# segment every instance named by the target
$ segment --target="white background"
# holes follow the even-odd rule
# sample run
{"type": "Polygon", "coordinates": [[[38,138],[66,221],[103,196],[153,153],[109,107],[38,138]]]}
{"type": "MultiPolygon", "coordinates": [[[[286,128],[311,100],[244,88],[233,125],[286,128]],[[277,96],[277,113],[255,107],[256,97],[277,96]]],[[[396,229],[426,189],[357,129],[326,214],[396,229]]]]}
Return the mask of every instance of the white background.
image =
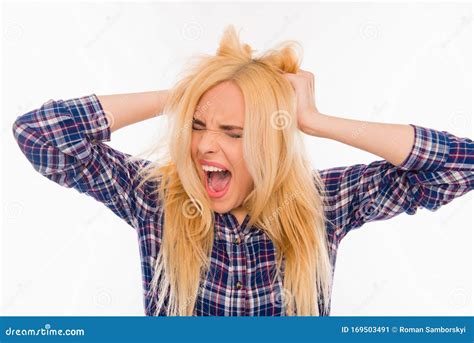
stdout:
{"type": "MultiPolygon", "coordinates": [[[[472,12],[470,3],[453,4],[445,3],[230,3],[161,3],[5,4],[3,8],[2,41],[2,208],[2,315],[143,315],[140,261],[135,231],[103,205],[77,191],[58,186],[35,172],[14,141],[11,126],[16,117],[40,106],[49,99],[67,99],[84,95],[135,92],[169,88],[175,82],[187,59],[197,53],[214,53],[225,26],[233,23],[241,32],[241,39],[260,52],[285,39],[296,39],[303,44],[305,53],[302,67],[316,74],[316,96],[318,109],[323,113],[353,119],[392,123],[414,124],[450,132],[460,137],[472,137],[472,12]]],[[[349,233],[340,244],[336,268],[331,316],[395,315],[472,315],[472,192],[433,212],[420,208],[414,217],[402,214],[390,220],[370,223],[349,233]]],[[[375,161],[379,157],[338,142],[307,136],[306,143],[315,167],[319,169],[375,161]]],[[[136,155],[157,139],[156,130],[165,123],[152,119],[114,132],[109,146],[136,155]]]]}

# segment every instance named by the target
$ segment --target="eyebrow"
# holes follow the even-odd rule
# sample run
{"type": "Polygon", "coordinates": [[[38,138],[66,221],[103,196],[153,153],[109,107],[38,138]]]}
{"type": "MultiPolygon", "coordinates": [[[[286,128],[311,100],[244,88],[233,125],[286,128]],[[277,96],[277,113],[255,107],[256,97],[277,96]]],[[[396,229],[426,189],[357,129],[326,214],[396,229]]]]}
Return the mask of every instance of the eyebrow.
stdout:
{"type": "MultiPolygon", "coordinates": [[[[219,125],[219,128],[226,131],[237,130],[243,130],[243,128],[238,126],[233,125],[229,125],[221,124],[223,125],[219,125]]],[[[206,127],[205,123],[198,119],[194,118],[193,119],[193,123],[206,127]]]]}

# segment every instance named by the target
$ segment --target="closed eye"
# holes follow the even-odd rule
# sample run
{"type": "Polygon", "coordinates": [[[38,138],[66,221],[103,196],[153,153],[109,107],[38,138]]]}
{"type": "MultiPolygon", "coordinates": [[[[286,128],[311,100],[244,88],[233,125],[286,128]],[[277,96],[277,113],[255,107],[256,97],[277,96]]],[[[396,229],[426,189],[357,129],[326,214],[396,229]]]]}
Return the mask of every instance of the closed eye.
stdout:
{"type": "MultiPolygon", "coordinates": [[[[236,129],[232,126],[225,125],[221,125],[221,129],[223,129],[229,137],[237,139],[242,138],[241,134],[234,133],[228,132],[236,129]]],[[[205,125],[203,122],[198,119],[194,118],[193,117],[192,125],[192,129],[196,131],[199,131],[206,130],[205,125]]]]}
{"type": "Polygon", "coordinates": [[[193,119],[192,128],[194,130],[202,130],[206,127],[204,125],[198,122],[193,119]]]}
{"type": "MultiPolygon", "coordinates": [[[[237,139],[242,138],[242,135],[238,134],[226,133],[229,137],[237,139]]],[[[199,127],[193,125],[192,129],[195,131],[201,131],[206,130],[206,129],[199,127]]]]}
{"type": "Polygon", "coordinates": [[[233,138],[242,138],[242,135],[238,134],[227,133],[227,135],[233,138]]]}

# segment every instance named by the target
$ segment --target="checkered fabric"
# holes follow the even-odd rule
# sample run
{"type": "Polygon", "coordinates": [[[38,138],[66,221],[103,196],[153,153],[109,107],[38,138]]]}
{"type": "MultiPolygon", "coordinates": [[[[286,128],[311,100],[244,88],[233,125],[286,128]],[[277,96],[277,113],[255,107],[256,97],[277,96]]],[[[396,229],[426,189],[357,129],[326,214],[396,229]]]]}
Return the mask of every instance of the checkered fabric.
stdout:
{"type": "MultiPolygon", "coordinates": [[[[158,185],[156,180],[138,188],[137,170],[151,162],[144,159],[131,163],[125,163],[125,159],[130,155],[114,149],[103,142],[110,141],[111,132],[108,126],[105,113],[96,94],[65,100],[50,100],[41,106],[18,117],[11,128],[21,150],[37,172],[58,184],[78,191],[92,197],[106,206],[137,231],[143,280],[145,315],[152,315],[154,308],[146,293],[153,275],[153,265],[160,247],[162,232],[165,228],[162,202],[152,192],[158,185]]],[[[402,213],[414,215],[419,207],[432,211],[473,189],[474,181],[474,145],[471,139],[458,137],[450,133],[410,124],[414,128],[415,138],[411,151],[403,163],[396,166],[385,160],[377,160],[368,164],[358,164],[313,171],[320,174],[326,189],[324,210],[328,220],[326,227],[333,274],[339,242],[348,232],[370,222],[388,219],[402,213]]],[[[198,316],[284,316],[283,289],[280,277],[272,286],[271,281],[275,271],[275,248],[268,236],[258,229],[247,225],[248,215],[240,226],[232,213],[215,213],[215,236],[211,259],[211,268],[206,279],[201,285],[194,313],[198,316]]],[[[318,301],[322,315],[329,315],[318,301]]]]}

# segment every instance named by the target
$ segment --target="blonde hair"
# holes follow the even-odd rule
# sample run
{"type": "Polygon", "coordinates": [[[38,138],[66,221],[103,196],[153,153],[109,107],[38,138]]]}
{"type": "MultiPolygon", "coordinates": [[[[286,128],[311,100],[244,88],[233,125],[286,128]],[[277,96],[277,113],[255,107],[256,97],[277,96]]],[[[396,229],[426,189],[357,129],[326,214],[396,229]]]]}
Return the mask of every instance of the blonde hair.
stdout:
{"type": "Polygon", "coordinates": [[[200,282],[209,270],[214,231],[214,214],[210,205],[210,200],[201,182],[191,156],[191,141],[192,119],[201,96],[211,87],[225,81],[232,81],[241,88],[245,101],[245,123],[253,123],[245,127],[243,138],[244,158],[249,172],[253,179],[254,188],[242,204],[249,212],[249,225],[253,225],[264,231],[275,245],[277,269],[273,283],[281,272],[283,283],[283,292],[286,315],[312,316],[320,315],[318,306],[322,304],[328,311],[332,280],[332,268],[329,260],[323,203],[324,186],[318,173],[313,171],[305,153],[301,134],[297,128],[295,94],[291,84],[283,77],[283,72],[296,73],[300,64],[298,49],[302,46],[296,41],[288,40],[258,57],[252,57],[253,49],[247,44],[241,44],[235,28],[230,24],[225,30],[215,55],[201,55],[172,89],[163,113],[169,114],[172,128],[169,143],[169,155],[166,162],[161,164],[153,163],[140,171],[144,176],[138,187],[150,180],[161,180],[156,190],[163,205],[165,226],[148,295],[156,302],[156,315],[165,309],[168,316],[191,316],[197,299],[200,282]]]}

